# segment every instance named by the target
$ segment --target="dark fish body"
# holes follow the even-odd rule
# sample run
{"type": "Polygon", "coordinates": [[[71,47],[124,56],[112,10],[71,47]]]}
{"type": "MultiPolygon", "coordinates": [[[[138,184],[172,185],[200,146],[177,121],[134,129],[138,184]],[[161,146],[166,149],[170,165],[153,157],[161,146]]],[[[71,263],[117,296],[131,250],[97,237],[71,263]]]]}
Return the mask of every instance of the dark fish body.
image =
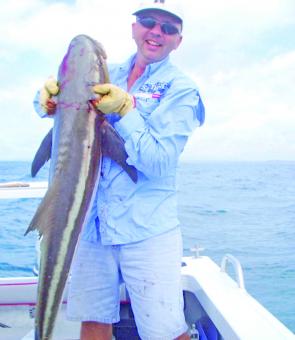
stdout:
{"type": "MultiPolygon", "coordinates": [[[[114,143],[114,147],[108,145],[107,149],[116,151],[121,150],[118,157],[125,162],[126,155],[122,141],[103,117],[97,114],[88,100],[93,97],[92,88],[93,84],[108,82],[104,52],[101,46],[88,36],[80,35],[73,39],[60,66],[58,78],[60,92],[57,98],[57,109],[54,119],[51,160],[50,183],[48,190],[29,226],[27,232],[37,229],[42,237],[41,244],[41,256],[38,291],[38,298],[35,325],[35,340],[51,339],[55,321],[77,242],[83,224],[93,195],[100,171],[103,144],[114,143]]],[[[37,168],[48,159],[48,154],[38,163],[37,168]]],[[[49,150],[43,152],[50,154],[51,150],[51,141],[49,150]]],[[[44,143],[47,149],[49,143],[44,143]]]]}

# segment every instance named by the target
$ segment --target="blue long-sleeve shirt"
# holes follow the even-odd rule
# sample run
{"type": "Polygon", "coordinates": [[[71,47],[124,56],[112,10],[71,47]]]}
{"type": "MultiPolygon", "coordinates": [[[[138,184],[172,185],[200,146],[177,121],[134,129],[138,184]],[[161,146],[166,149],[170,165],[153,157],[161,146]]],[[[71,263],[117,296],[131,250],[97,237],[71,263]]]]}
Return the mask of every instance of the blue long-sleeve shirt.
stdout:
{"type": "MultiPolygon", "coordinates": [[[[126,114],[123,118],[119,119],[119,115],[111,115],[110,120],[118,132],[125,141],[125,146],[128,156],[127,162],[135,166],[138,171],[138,182],[134,183],[119,165],[108,158],[103,158],[101,176],[95,202],[91,211],[89,223],[84,224],[83,238],[90,239],[97,236],[98,231],[103,244],[121,244],[139,241],[172,229],[179,225],[177,208],[176,168],[181,154],[189,136],[196,127],[202,125],[204,121],[204,107],[197,88],[193,82],[170,63],[169,57],[162,61],[148,65],[141,77],[137,80],[129,91],[136,99],[136,108],[126,114]],[[94,223],[96,215],[99,219],[99,225],[94,223]]],[[[112,83],[127,90],[127,79],[134,62],[134,55],[124,64],[110,67],[110,75],[112,83]]]]}
{"type": "MultiPolygon", "coordinates": [[[[136,107],[121,118],[116,114],[106,115],[110,122],[125,141],[125,146],[128,156],[127,162],[135,167],[138,172],[138,182],[134,183],[117,163],[107,157],[103,157],[100,180],[95,198],[82,232],[82,239],[93,240],[100,236],[103,244],[124,244],[139,241],[172,229],[179,225],[177,213],[177,202],[176,171],[180,155],[183,150],[189,136],[196,127],[203,124],[205,112],[198,90],[194,82],[173,66],[168,57],[162,61],[148,65],[141,77],[137,80],[129,91],[136,99],[136,107]]],[[[127,91],[127,79],[134,63],[135,56],[133,56],[123,64],[109,67],[111,82],[127,91]]]]}

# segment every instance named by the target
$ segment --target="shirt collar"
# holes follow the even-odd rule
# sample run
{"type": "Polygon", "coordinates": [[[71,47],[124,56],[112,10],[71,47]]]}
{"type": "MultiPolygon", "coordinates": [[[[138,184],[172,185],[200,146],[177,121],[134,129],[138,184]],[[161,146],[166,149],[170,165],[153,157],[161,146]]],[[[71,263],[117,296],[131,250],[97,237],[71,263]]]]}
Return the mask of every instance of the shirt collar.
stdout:
{"type": "MultiPolygon", "coordinates": [[[[166,57],[166,58],[158,62],[152,63],[148,65],[147,66],[144,73],[147,76],[149,76],[155,72],[163,65],[167,64],[169,60],[169,56],[166,57]]],[[[136,54],[133,55],[127,59],[127,61],[120,66],[120,70],[121,72],[129,74],[134,65],[135,61],[136,54]]]]}

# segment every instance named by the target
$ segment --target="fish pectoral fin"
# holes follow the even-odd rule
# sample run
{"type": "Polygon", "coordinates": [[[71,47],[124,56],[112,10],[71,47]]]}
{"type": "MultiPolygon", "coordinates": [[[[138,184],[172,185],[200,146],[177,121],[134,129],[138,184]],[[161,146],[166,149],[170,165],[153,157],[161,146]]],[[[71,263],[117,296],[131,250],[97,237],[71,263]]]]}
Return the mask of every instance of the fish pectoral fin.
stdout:
{"type": "Polygon", "coordinates": [[[101,130],[102,136],[102,154],[109,157],[118,163],[126,172],[132,180],[132,181],[136,183],[138,178],[137,171],[135,167],[131,165],[127,164],[126,159],[127,161],[128,155],[124,146],[124,141],[122,138],[110,124],[105,120],[102,124],[101,130]]]}
{"type": "Polygon", "coordinates": [[[30,231],[37,230],[39,233],[40,238],[52,224],[52,219],[54,215],[52,210],[56,209],[56,192],[55,188],[58,184],[53,182],[46,193],[37,210],[29,226],[24,235],[27,235],[30,231]]]}
{"type": "Polygon", "coordinates": [[[43,165],[51,158],[52,142],[52,129],[51,129],[42,141],[36,153],[31,166],[31,177],[35,177],[38,172],[43,165]]]}

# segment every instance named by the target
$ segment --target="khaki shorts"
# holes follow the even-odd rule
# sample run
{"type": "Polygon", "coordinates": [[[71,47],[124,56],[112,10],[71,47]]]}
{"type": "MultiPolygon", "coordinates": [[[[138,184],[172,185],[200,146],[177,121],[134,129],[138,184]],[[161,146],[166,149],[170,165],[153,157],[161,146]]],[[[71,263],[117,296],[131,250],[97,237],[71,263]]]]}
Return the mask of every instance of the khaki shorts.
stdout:
{"type": "Polygon", "coordinates": [[[102,245],[99,240],[96,242],[80,241],[72,267],[67,310],[68,318],[72,320],[87,321],[93,321],[105,323],[114,323],[119,321],[120,291],[120,283],[125,282],[129,294],[136,323],[140,337],[144,340],[172,340],[187,330],[183,312],[183,297],[181,281],[182,240],[180,229],[176,228],[170,231],[143,241],[125,245],[109,246],[102,245]]]}

